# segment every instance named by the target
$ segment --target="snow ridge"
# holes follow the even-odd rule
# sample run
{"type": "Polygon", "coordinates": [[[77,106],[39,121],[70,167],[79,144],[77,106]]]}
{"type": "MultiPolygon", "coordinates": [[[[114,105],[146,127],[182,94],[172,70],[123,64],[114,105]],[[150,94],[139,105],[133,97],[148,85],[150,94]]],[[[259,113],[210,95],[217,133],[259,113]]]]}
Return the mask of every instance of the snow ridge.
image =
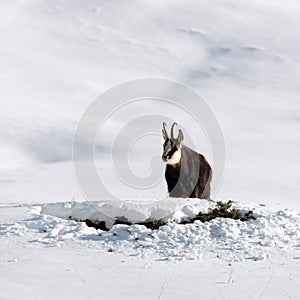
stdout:
{"type": "MultiPolygon", "coordinates": [[[[300,259],[300,216],[298,212],[286,209],[275,212],[267,211],[258,211],[257,219],[244,222],[237,220],[219,218],[203,223],[196,221],[192,224],[178,224],[174,221],[156,230],[149,229],[142,225],[115,225],[107,232],[88,227],[85,223],[62,219],[62,218],[45,214],[40,214],[41,211],[45,213],[45,207],[50,207],[57,204],[43,206],[35,206],[32,212],[33,218],[13,224],[2,224],[0,228],[0,236],[28,236],[28,241],[34,245],[43,245],[58,247],[62,245],[78,243],[90,248],[144,258],[175,261],[182,260],[219,259],[226,261],[265,260],[270,258],[274,255],[287,255],[295,259],[300,259]]],[[[76,202],[65,204],[70,210],[72,206],[76,207],[76,202]]],[[[180,211],[176,212],[177,216],[184,213],[185,205],[180,211]]],[[[191,201],[187,201],[189,207],[192,207],[191,201]]],[[[90,211],[88,205],[85,212],[90,211]]],[[[61,215],[65,214],[62,209],[61,215]]],[[[81,214],[85,214],[82,209],[81,214]]]]}

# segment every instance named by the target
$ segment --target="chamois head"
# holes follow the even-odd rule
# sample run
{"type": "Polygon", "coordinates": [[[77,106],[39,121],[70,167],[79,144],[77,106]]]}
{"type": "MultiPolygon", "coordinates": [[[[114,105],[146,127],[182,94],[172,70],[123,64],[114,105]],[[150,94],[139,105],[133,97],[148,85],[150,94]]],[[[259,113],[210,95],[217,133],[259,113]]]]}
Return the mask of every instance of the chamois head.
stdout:
{"type": "Polygon", "coordinates": [[[172,165],[176,165],[180,162],[181,154],[182,142],[184,137],[182,131],[179,129],[178,137],[176,139],[174,136],[174,126],[178,124],[175,122],[172,124],[171,129],[171,134],[169,138],[169,136],[166,129],[166,124],[164,121],[163,126],[162,133],[164,140],[163,149],[162,160],[168,164],[172,165]]]}

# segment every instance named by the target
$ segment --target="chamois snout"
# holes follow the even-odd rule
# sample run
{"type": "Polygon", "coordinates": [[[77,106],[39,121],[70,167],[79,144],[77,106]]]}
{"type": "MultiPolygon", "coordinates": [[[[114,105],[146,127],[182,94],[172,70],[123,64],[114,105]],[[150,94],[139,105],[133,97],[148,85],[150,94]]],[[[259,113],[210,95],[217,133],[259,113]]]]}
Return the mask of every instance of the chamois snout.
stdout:
{"type": "Polygon", "coordinates": [[[165,163],[167,160],[168,156],[167,155],[163,153],[162,155],[162,159],[165,163]]]}

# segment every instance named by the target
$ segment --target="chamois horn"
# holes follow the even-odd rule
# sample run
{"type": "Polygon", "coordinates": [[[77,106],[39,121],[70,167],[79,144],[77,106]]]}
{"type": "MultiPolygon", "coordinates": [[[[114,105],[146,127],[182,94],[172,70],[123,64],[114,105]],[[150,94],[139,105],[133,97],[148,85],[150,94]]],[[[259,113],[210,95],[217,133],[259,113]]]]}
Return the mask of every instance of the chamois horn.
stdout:
{"type": "Polygon", "coordinates": [[[166,124],[167,123],[163,122],[163,135],[167,138],[169,138],[166,128],[166,124]]]}
{"type": "Polygon", "coordinates": [[[173,133],[174,129],[174,126],[177,126],[177,124],[175,121],[172,125],[171,130],[171,139],[174,140],[175,139],[174,136],[174,131],[173,133]]]}

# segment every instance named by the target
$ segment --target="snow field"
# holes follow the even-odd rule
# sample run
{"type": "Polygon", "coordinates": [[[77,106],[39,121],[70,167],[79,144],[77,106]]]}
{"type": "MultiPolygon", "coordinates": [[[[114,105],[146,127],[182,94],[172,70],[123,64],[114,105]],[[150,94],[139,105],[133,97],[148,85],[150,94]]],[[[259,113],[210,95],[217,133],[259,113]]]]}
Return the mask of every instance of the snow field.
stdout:
{"type": "MultiPolygon", "coordinates": [[[[70,0],[58,1],[13,0],[1,2],[0,17],[0,61],[1,65],[0,156],[0,300],[67,299],[181,299],[264,299],[299,299],[300,291],[299,216],[300,208],[299,193],[300,106],[299,97],[300,51],[299,34],[300,30],[299,1],[194,1],[166,2],[134,1],[70,0]],[[177,212],[173,219],[178,220],[198,208],[205,209],[204,204],[166,207],[133,206],[128,202],[123,210],[112,203],[61,202],[83,197],[74,178],[72,160],[72,139],[78,121],[92,100],[107,89],[124,81],[147,77],[169,78],[192,87],[213,109],[223,129],[226,141],[226,167],[223,183],[215,199],[238,199],[240,208],[255,209],[258,219],[246,222],[218,219],[205,223],[179,225],[175,222],[153,231],[139,225],[117,225],[106,233],[67,218],[99,217],[99,209],[109,222],[122,213],[132,220],[140,220],[154,215],[166,217],[168,212],[177,212]]],[[[195,142],[197,151],[209,156],[209,147],[189,118],[171,107],[141,105],[132,109],[131,114],[162,111],[187,128],[187,133],[198,138],[195,142]]],[[[143,152],[143,143],[134,149],[132,167],[141,176],[149,168],[148,159],[134,155],[143,152]]],[[[106,180],[121,199],[132,199],[133,194],[107,175],[106,180]]],[[[147,196],[163,198],[167,192],[165,181],[155,191],[147,195],[135,194],[139,201],[147,196]]],[[[101,140],[98,150],[109,153],[110,130],[101,140]]],[[[161,153],[161,139],[153,137],[149,154],[161,153]]],[[[111,120],[115,133],[128,119],[116,117],[111,120]]],[[[160,134],[161,123],[152,130],[160,134]]],[[[122,158],[127,149],[120,149],[122,158]]]]}

